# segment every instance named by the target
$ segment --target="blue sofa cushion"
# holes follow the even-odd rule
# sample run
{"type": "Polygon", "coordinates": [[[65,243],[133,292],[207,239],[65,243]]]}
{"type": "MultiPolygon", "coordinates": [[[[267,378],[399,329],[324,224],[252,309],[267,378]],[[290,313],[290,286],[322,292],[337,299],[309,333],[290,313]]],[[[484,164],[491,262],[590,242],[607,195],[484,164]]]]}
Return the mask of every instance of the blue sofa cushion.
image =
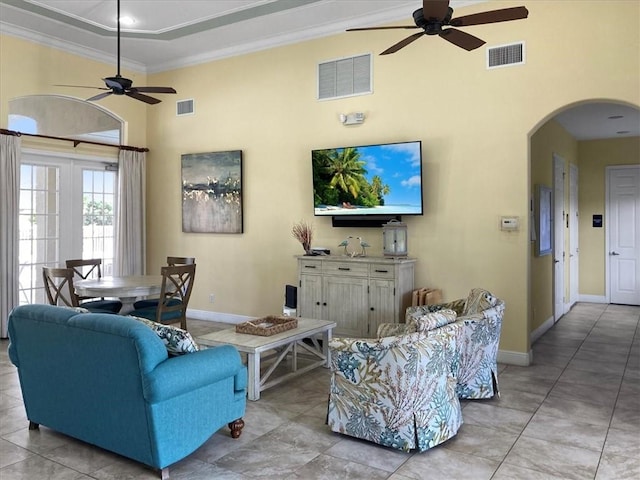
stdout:
{"type": "Polygon", "coordinates": [[[163,342],[169,354],[174,355],[180,355],[199,351],[199,347],[192,337],[189,332],[180,328],[155,322],[144,318],[133,316],[129,317],[138,321],[152,329],[159,337],[163,342]]]}

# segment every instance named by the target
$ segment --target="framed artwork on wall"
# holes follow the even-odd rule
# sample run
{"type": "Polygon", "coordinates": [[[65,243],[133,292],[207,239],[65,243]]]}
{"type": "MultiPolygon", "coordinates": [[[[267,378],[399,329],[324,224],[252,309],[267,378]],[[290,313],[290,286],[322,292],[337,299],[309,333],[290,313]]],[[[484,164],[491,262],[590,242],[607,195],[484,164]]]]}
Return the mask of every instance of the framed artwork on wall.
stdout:
{"type": "Polygon", "coordinates": [[[537,228],[536,243],[536,256],[542,256],[551,254],[552,250],[552,189],[544,185],[536,185],[536,199],[535,204],[536,208],[535,215],[535,227],[537,228]]]}
{"type": "Polygon", "coordinates": [[[242,150],[237,150],[191,154],[181,155],[182,175],[182,231],[190,233],[243,233],[242,182],[242,150]]]}

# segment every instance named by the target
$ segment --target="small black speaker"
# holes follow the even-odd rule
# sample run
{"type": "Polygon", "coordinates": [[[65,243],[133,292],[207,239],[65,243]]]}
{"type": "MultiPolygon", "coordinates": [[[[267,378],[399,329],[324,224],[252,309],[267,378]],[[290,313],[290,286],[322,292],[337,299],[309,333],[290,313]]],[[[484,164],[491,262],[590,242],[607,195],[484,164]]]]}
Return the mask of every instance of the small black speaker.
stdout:
{"type": "Polygon", "coordinates": [[[291,308],[297,308],[297,287],[292,285],[285,285],[285,306],[291,308]]]}

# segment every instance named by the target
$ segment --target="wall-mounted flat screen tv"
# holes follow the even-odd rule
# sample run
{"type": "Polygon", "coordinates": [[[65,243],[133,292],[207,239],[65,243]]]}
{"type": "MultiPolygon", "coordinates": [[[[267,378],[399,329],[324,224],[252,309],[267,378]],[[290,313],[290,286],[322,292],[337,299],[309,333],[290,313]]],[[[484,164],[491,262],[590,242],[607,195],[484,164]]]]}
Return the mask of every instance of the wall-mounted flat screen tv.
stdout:
{"type": "Polygon", "coordinates": [[[312,159],[314,210],[315,216],[355,216],[382,215],[386,216],[423,215],[422,162],[421,141],[405,142],[334,148],[312,150],[312,159]]]}

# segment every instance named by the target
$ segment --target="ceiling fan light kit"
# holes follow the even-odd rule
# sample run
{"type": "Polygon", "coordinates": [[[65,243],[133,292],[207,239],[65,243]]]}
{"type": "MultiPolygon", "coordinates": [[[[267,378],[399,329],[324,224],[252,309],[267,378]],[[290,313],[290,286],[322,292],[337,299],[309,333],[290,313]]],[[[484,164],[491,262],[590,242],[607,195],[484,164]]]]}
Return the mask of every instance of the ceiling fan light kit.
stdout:
{"type": "Polygon", "coordinates": [[[494,10],[453,18],[453,10],[449,5],[449,0],[423,0],[423,7],[413,12],[414,26],[369,27],[348,29],[347,31],[383,30],[392,29],[414,29],[419,28],[424,30],[409,36],[380,53],[380,55],[386,55],[394,53],[408,45],[424,35],[437,36],[455,45],[468,51],[474,50],[485,44],[485,41],[475,36],[453,27],[463,27],[523,19],[528,18],[528,10],[523,6],[494,10]]]}
{"type": "Polygon", "coordinates": [[[120,43],[121,39],[120,30],[121,21],[120,10],[120,0],[117,0],[117,74],[113,77],[107,77],[102,79],[107,87],[93,87],[70,85],[56,85],[67,87],[93,88],[100,90],[104,90],[104,92],[96,95],[87,99],[87,101],[95,101],[100,100],[111,95],[125,95],[151,105],[160,103],[162,101],[143,93],[177,94],[176,90],[171,87],[157,87],[151,86],[133,87],[133,80],[121,76],[120,71],[120,62],[121,58],[120,51],[120,43]]]}

